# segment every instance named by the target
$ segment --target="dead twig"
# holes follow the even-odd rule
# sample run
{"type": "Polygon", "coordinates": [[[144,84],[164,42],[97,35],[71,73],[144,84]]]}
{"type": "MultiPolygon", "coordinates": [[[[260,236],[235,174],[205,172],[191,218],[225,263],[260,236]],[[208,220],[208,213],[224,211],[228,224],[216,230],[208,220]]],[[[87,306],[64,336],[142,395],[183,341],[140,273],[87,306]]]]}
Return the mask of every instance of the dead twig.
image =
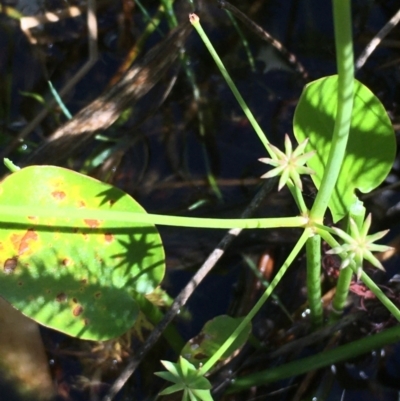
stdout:
{"type": "Polygon", "coordinates": [[[263,40],[267,41],[269,43],[283,55],[287,60],[301,76],[303,79],[308,80],[308,73],[304,67],[294,54],[287,50],[284,45],[267,32],[233,5],[228,2],[224,0],[218,0],[218,4],[220,8],[226,9],[239,19],[251,30],[263,40]]]}
{"type": "MultiPolygon", "coordinates": [[[[89,59],[58,93],[61,98],[67,94],[81,79],[88,72],[98,59],[98,53],[97,42],[98,34],[96,12],[96,0],[88,0],[87,7],[88,47],[89,59]]],[[[75,17],[80,15],[80,9],[76,7],[71,7],[67,10],[61,11],[57,14],[52,12],[50,17],[47,13],[40,17],[25,17],[21,19],[21,29],[27,34],[30,28],[40,23],[56,22],[62,18],[71,17],[75,17]]],[[[11,143],[4,151],[0,153],[0,159],[4,158],[45,118],[51,108],[58,103],[53,97],[46,106],[14,139],[11,143]]],[[[28,38],[31,36],[29,33],[28,38]]]]}
{"type": "MultiPolygon", "coordinates": [[[[118,378],[114,383],[107,394],[102,401],[111,401],[121,389],[137,368],[146,355],[158,340],[166,328],[172,321],[186,303],[189,298],[197,287],[216,264],[222,256],[227,248],[240,233],[242,229],[232,229],[224,236],[218,245],[185,287],[175,299],[171,307],[162,319],[151,333],[147,340],[130,361],[118,378]]],[[[272,179],[267,181],[251,202],[241,216],[243,218],[247,218],[251,216],[259,206],[261,202],[274,186],[277,180],[272,179]]]]}
{"type": "Polygon", "coordinates": [[[399,23],[400,19],[400,8],[397,12],[385,25],[375,36],[369,43],[358,58],[355,64],[355,70],[357,71],[362,68],[365,63],[369,57],[380,43],[385,36],[399,23]]]}
{"type": "Polygon", "coordinates": [[[170,33],[166,38],[148,52],[142,61],[132,66],[113,87],[109,88],[99,97],[84,108],[51,135],[41,147],[30,155],[27,160],[27,164],[59,163],[65,160],[77,150],[79,149],[100,130],[104,130],[114,123],[126,107],[131,106],[152,89],[176,60],[184,43],[191,31],[191,26],[188,22],[181,25],[170,33]]]}

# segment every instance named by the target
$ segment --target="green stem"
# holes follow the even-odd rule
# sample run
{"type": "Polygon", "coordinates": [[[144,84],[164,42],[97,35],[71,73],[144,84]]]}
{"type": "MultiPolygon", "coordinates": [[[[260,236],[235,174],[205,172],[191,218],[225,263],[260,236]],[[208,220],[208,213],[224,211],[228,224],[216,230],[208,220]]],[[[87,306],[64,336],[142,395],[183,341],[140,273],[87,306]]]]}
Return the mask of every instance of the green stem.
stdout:
{"type": "Polygon", "coordinates": [[[236,99],[252,126],[259,138],[265,147],[271,158],[275,158],[274,154],[270,149],[269,142],[261,128],[241,95],[222,62],[222,61],[218,55],[203,29],[196,14],[190,14],[190,21],[203,41],[208,50],[213,58],[216,64],[231,90],[236,99]]]}
{"type": "Polygon", "coordinates": [[[235,380],[228,390],[228,393],[233,393],[253,387],[262,385],[305,373],[309,371],[329,366],[333,364],[353,358],[384,346],[390,344],[400,341],[400,326],[396,326],[378,334],[365,337],[353,342],[346,344],[330,350],[324,351],[316,355],[298,360],[278,367],[258,372],[235,380]]]}
{"type": "Polygon", "coordinates": [[[174,1],[168,0],[161,0],[161,4],[164,6],[167,19],[170,26],[175,27],[179,24],[178,23],[173,7],[173,5],[174,1]]]}
{"type": "Polygon", "coordinates": [[[322,299],[321,292],[321,283],[320,279],[321,273],[321,237],[318,235],[314,235],[313,237],[309,238],[306,244],[307,264],[307,290],[309,307],[311,312],[311,319],[314,327],[320,327],[323,322],[323,311],[321,299],[322,299]]]}
{"type": "Polygon", "coordinates": [[[314,227],[316,230],[317,234],[321,236],[323,240],[327,242],[330,247],[333,248],[337,247],[340,245],[333,235],[337,234],[336,233],[332,228],[325,226],[321,224],[315,223],[314,227]]]}
{"type": "MultiPolygon", "coordinates": [[[[159,35],[163,36],[163,33],[159,27],[160,21],[160,13],[161,13],[166,9],[161,5],[160,5],[156,14],[153,18],[142,4],[140,0],[135,0],[135,4],[138,6],[144,17],[144,20],[152,25],[153,25],[154,30],[156,30],[161,34],[159,35]]],[[[145,29],[145,31],[149,29],[148,26],[145,29]]]]}
{"type": "MultiPolygon", "coordinates": [[[[210,186],[217,197],[221,202],[223,198],[221,191],[218,186],[217,181],[210,167],[209,157],[204,140],[206,136],[205,119],[200,90],[196,82],[195,75],[192,68],[190,66],[190,61],[186,54],[182,52],[180,58],[188,80],[192,88],[193,97],[197,105],[197,114],[199,126],[199,134],[202,139],[201,144],[205,166],[207,179],[210,186]]],[[[171,29],[179,25],[173,8],[173,1],[167,0],[162,0],[161,2],[165,8],[168,21],[171,29]]]]}
{"type": "Polygon", "coordinates": [[[148,214],[144,212],[130,212],[95,209],[81,209],[66,207],[54,208],[50,208],[34,206],[16,206],[0,205],[0,222],[30,225],[36,225],[31,219],[25,223],[15,222],[15,216],[25,217],[32,216],[43,218],[61,218],[63,224],[59,224],[60,226],[76,226],[76,221],[71,221],[71,219],[93,219],[120,222],[126,222],[163,225],[202,228],[224,229],[239,228],[244,229],[290,227],[302,227],[307,223],[307,219],[302,216],[281,218],[260,218],[238,219],[220,219],[173,216],[153,214],[148,214]]]}
{"type": "Polygon", "coordinates": [[[347,299],[350,285],[353,274],[353,272],[351,268],[348,267],[340,270],[339,277],[337,282],[336,291],[332,303],[332,309],[330,319],[332,321],[339,319],[342,314],[344,308],[346,304],[347,299]]]}
{"type": "Polygon", "coordinates": [[[3,162],[6,168],[8,168],[9,171],[13,173],[14,172],[16,172],[20,170],[20,167],[15,165],[10,159],[4,157],[3,162]]]}
{"type": "MultiPolygon", "coordinates": [[[[268,140],[252,113],[245,102],[225,67],[214,48],[207,35],[203,29],[196,14],[190,14],[190,21],[203,41],[232,92],[256,133],[272,159],[276,159],[277,158],[274,152],[270,149],[270,145],[268,140]]],[[[296,186],[288,184],[288,187],[292,194],[301,213],[304,214],[308,213],[301,191],[296,186]]]]}
{"type": "MultiPolygon", "coordinates": [[[[337,320],[341,315],[345,307],[347,300],[353,272],[350,268],[345,268],[340,271],[335,294],[332,303],[332,309],[330,317],[330,320],[333,321],[337,320]]],[[[365,217],[366,210],[361,201],[357,201],[351,208],[349,215],[347,218],[346,228],[346,232],[349,232],[350,226],[350,218],[354,220],[358,226],[358,227],[362,227],[365,217]]]]}
{"type": "MultiPolygon", "coordinates": [[[[396,319],[400,321],[400,312],[398,308],[393,303],[374,282],[365,272],[362,272],[361,277],[360,275],[361,280],[368,288],[381,302],[393,315],[396,319]]],[[[333,231],[329,228],[318,225],[318,229],[317,231],[321,236],[329,245],[332,249],[340,245],[336,240],[336,239],[329,233],[333,231]]],[[[357,273],[356,271],[352,273],[357,273]]]]}
{"type": "Polygon", "coordinates": [[[254,57],[253,56],[248,42],[240,27],[237,23],[235,18],[229,10],[225,9],[225,11],[232,24],[239,35],[241,39],[243,47],[245,50],[249,63],[252,72],[254,73],[256,70],[254,57]]]}
{"type": "MultiPolygon", "coordinates": [[[[326,211],[339,174],[344,157],[348,139],[350,127],[353,105],[354,70],[353,61],[351,12],[349,0],[333,0],[333,9],[338,75],[337,111],[331,147],[322,181],[313,206],[310,213],[310,218],[317,221],[322,219],[326,211]]],[[[320,246],[320,240],[317,236],[307,241],[307,279],[308,299],[313,321],[316,325],[322,324],[321,292],[319,278],[321,269],[320,246]]],[[[341,285],[347,284],[342,281],[341,285]]]]}
{"type": "MultiPolygon", "coordinates": [[[[257,265],[253,260],[253,259],[246,255],[242,255],[243,258],[253,273],[264,287],[266,290],[270,285],[270,283],[268,282],[260,271],[257,265]]],[[[271,297],[274,301],[281,309],[283,313],[287,316],[288,320],[292,323],[294,323],[294,320],[292,316],[280,299],[277,294],[271,293],[271,297]]]]}
{"type": "Polygon", "coordinates": [[[296,186],[290,182],[289,183],[288,181],[287,186],[290,191],[292,195],[301,214],[305,216],[309,214],[309,212],[304,200],[304,198],[301,190],[296,186]]]}
{"type": "MultiPolygon", "coordinates": [[[[383,292],[367,274],[363,271],[360,277],[362,281],[373,293],[398,321],[400,321],[400,312],[398,308],[396,306],[383,292]]],[[[358,272],[353,272],[356,273],[358,272]]]]}
{"type": "Polygon", "coordinates": [[[334,27],[338,74],[338,103],[332,142],[326,168],[324,174],[316,199],[310,214],[310,217],[314,219],[322,219],[326,210],[337,180],[341,167],[343,161],[349,134],[353,105],[354,95],[354,65],[352,39],[351,8],[351,3],[347,0],[334,0],[333,5],[334,27]]]}
{"type": "Polygon", "coordinates": [[[219,360],[226,351],[232,344],[242,331],[251,321],[269,297],[293,261],[300,251],[310,234],[310,230],[306,228],[293,249],[282,266],[279,271],[261,297],[241,323],[224,343],[213,355],[200,369],[198,372],[198,376],[204,376],[219,360]]]}
{"type": "Polygon", "coordinates": [[[223,196],[221,191],[218,186],[217,181],[212,171],[210,164],[209,157],[205,142],[206,134],[205,118],[203,108],[203,102],[201,98],[200,88],[198,87],[193,70],[190,66],[189,58],[184,54],[182,54],[181,59],[183,65],[188,79],[191,85],[192,89],[193,97],[197,105],[197,110],[199,133],[201,138],[201,144],[205,166],[207,173],[207,179],[210,186],[217,197],[221,201],[223,200],[223,196]]]}
{"type": "Polygon", "coordinates": [[[56,102],[67,119],[72,119],[72,115],[64,103],[62,99],[57,91],[54,87],[51,81],[47,81],[48,84],[51,92],[56,102]]]}

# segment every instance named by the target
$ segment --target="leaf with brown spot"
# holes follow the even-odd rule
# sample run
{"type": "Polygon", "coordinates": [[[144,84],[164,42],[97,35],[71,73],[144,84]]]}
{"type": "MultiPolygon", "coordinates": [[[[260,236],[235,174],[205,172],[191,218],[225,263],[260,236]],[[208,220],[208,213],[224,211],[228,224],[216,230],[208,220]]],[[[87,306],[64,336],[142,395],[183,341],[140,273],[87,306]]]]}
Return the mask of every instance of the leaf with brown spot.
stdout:
{"type": "Polygon", "coordinates": [[[54,191],[51,193],[53,197],[57,200],[62,200],[64,199],[66,195],[65,192],[61,191],[54,191]]]}
{"type": "MultiPolygon", "coordinates": [[[[135,293],[150,294],[162,280],[165,268],[162,241],[155,226],[142,223],[105,221],[98,219],[74,219],[66,213],[65,218],[37,217],[28,212],[25,217],[16,217],[12,222],[0,222],[0,273],[0,295],[23,313],[40,323],[73,336],[93,340],[104,340],[119,336],[132,327],[139,313],[138,305],[133,297],[135,293]]],[[[0,183],[0,221],[1,217],[1,205],[32,206],[41,206],[46,210],[53,208],[73,208],[97,210],[113,210],[145,213],[142,207],[123,191],[94,179],[66,169],[50,166],[30,166],[10,175],[0,183]]]]}

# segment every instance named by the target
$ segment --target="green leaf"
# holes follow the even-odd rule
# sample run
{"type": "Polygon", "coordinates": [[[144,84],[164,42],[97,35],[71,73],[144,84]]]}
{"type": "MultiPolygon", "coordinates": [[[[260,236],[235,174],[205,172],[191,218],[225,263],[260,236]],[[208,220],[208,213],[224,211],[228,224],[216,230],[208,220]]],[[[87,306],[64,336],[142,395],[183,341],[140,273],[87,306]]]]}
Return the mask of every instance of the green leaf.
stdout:
{"type": "Polygon", "coordinates": [[[50,166],[35,166],[25,168],[8,176],[0,185],[0,295],[27,316],[44,325],[76,337],[94,340],[103,340],[119,336],[128,330],[135,322],[139,309],[134,299],[135,293],[145,294],[152,292],[164,276],[164,253],[160,236],[154,226],[132,222],[114,222],[92,219],[74,219],[66,215],[64,219],[48,217],[40,218],[29,213],[29,205],[51,208],[73,207],[82,209],[130,211],[146,213],[142,207],[124,192],[112,186],[69,170],[50,166]],[[16,218],[13,223],[2,222],[1,205],[15,205],[26,206],[26,216],[16,218]]]}
{"type": "MultiPolygon", "coordinates": [[[[154,374],[163,379],[180,385],[181,387],[178,389],[180,390],[183,389],[180,377],[179,375],[169,372],[161,371],[163,372],[155,372],[154,374]]],[[[169,390],[170,391],[170,392],[179,391],[177,390],[173,390],[175,391],[169,390]]],[[[172,388],[170,387],[168,387],[168,389],[172,388]]]]}
{"type": "Polygon", "coordinates": [[[212,401],[210,390],[212,386],[206,378],[198,375],[198,372],[195,366],[182,357],[180,357],[178,362],[174,363],[167,361],[160,361],[169,372],[157,372],[154,374],[164,379],[176,383],[166,388],[159,393],[161,395],[165,395],[184,390],[182,400],[208,401],[212,401]]]}
{"type": "MultiPolygon", "coordinates": [[[[354,104],[349,139],[344,160],[334,192],[330,201],[329,206],[335,223],[346,215],[357,198],[355,194],[355,188],[364,193],[369,192],[378,186],[386,177],[393,163],[396,151],[396,144],[394,132],[389,118],[383,106],[377,97],[365,86],[360,81],[355,81],[354,104]]],[[[317,80],[306,86],[300,98],[294,117],[294,134],[299,143],[309,137],[308,150],[316,150],[317,154],[306,163],[317,173],[311,176],[317,188],[320,186],[325,169],[329,153],[337,106],[337,75],[317,80]]]]}
{"type": "MultiPolygon", "coordinates": [[[[184,391],[182,390],[186,389],[185,384],[184,384],[180,382],[166,388],[159,392],[159,395],[167,395],[180,391],[184,391]]],[[[164,377],[159,374],[164,372],[157,372],[156,375],[161,377],[165,379],[165,377],[164,377]]],[[[168,380],[167,378],[166,380],[168,380]]]]}
{"type": "Polygon", "coordinates": [[[46,102],[44,98],[40,94],[32,92],[23,91],[19,91],[19,92],[22,96],[29,97],[34,99],[41,104],[45,104],[46,102]]]}
{"type": "MultiPolygon", "coordinates": [[[[172,377],[176,378],[180,378],[181,376],[181,368],[179,365],[179,364],[168,361],[161,361],[161,362],[165,368],[166,369],[167,369],[169,375],[171,375],[171,378],[165,380],[169,380],[177,383],[178,382],[176,379],[172,379],[172,377]]],[[[164,372],[160,372],[155,374],[161,377],[161,374],[164,372]]]]}
{"type": "MultiPolygon", "coordinates": [[[[181,355],[197,367],[202,363],[204,364],[220,347],[229,337],[232,333],[239,325],[242,322],[243,318],[234,318],[223,315],[215,318],[206,323],[201,332],[195,337],[188,341],[188,342],[181,351],[181,355]]],[[[232,355],[234,351],[242,346],[246,342],[251,330],[251,325],[249,324],[245,330],[243,330],[224,354],[222,359],[225,359],[232,355]]]]}
{"type": "Polygon", "coordinates": [[[196,397],[197,400],[202,401],[213,401],[210,390],[201,390],[195,389],[197,390],[192,390],[192,394],[196,397]]]}

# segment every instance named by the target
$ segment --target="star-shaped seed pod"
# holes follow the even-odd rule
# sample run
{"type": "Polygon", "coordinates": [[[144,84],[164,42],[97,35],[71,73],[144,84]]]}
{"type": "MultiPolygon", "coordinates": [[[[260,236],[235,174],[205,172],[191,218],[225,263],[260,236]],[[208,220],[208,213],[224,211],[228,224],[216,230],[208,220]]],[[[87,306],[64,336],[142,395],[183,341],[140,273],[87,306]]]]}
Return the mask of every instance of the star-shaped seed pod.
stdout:
{"type": "Polygon", "coordinates": [[[300,177],[301,174],[312,174],[316,173],[311,169],[303,165],[315,154],[315,151],[304,153],[305,148],[308,142],[308,139],[304,140],[293,152],[292,144],[288,135],[286,133],[285,138],[285,153],[284,153],[274,146],[270,145],[271,150],[276,158],[260,158],[259,161],[276,167],[260,177],[263,178],[271,178],[280,175],[280,178],[278,188],[279,192],[287,182],[290,182],[302,190],[302,183],[300,177]]]}
{"type": "Polygon", "coordinates": [[[338,228],[332,228],[335,232],[345,243],[328,251],[327,254],[339,254],[342,258],[341,269],[349,266],[356,270],[358,278],[361,274],[363,264],[363,260],[367,260],[374,266],[379,269],[384,270],[384,268],[380,261],[374,256],[372,252],[384,252],[392,248],[384,245],[375,244],[375,242],[385,236],[389,230],[382,231],[374,234],[368,235],[371,224],[371,215],[370,213],[360,227],[358,227],[355,221],[350,217],[350,234],[338,228]]]}

